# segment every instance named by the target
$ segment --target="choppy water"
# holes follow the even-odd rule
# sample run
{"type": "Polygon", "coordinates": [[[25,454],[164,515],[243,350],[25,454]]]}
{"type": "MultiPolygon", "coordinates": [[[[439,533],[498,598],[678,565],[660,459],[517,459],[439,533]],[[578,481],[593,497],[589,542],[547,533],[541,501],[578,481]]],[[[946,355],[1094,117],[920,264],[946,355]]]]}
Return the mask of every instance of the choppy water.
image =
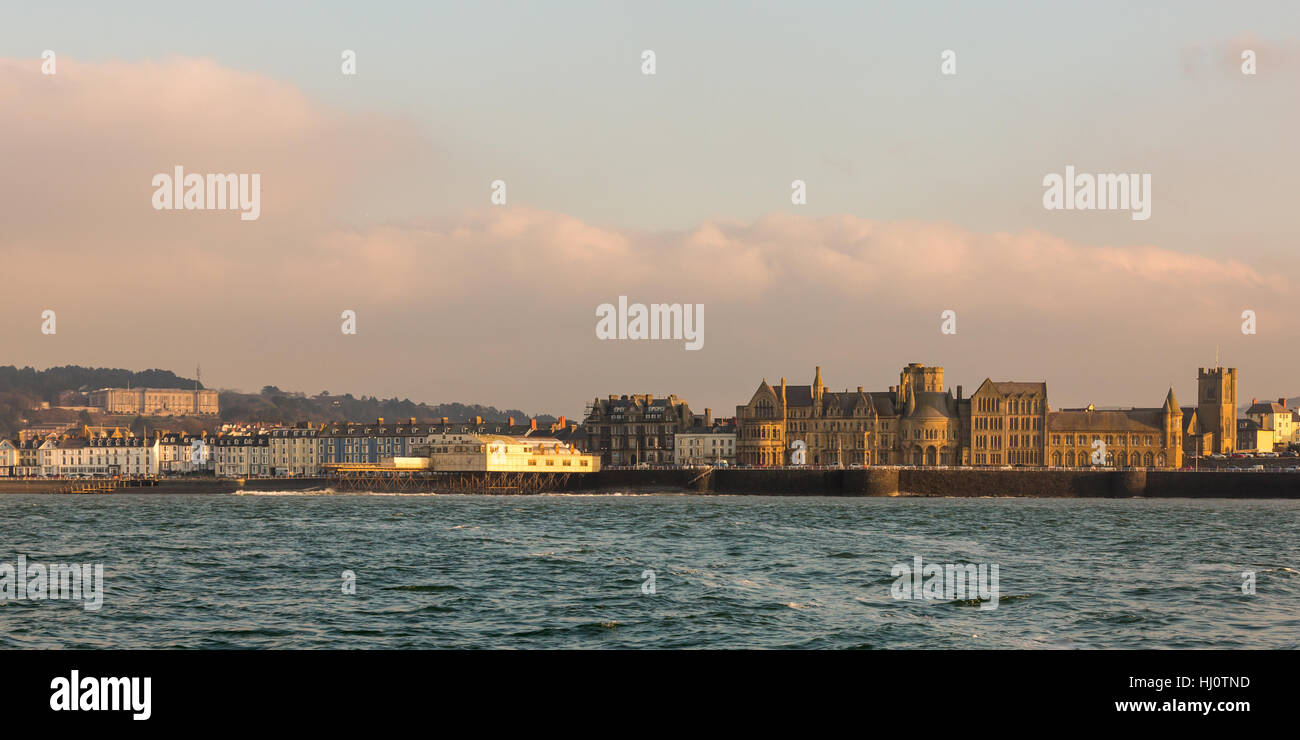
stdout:
{"type": "Polygon", "coordinates": [[[1300,502],[1203,500],[886,499],[659,496],[562,496],[510,497],[358,495],[115,496],[0,495],[0,561],[103,563],[107,582],[102,610],[90,612],[68,601],[0,601],[0,646],[54,648],[741,648],[1296,648],[1300,643],[1300,502]],[[920,555],[926,562],[998,564],[1000,596],[997,609],[980,610],[973,602],[901,601],[891,597],[891,567],[920,555]],[[1256,572],[1256,595],[1242,594],[1243,570],[1256,572]],[[342,593],[344,570],[356,572],[356,595],[342,593]],[[655,594],[643,594],[644,571],[654,571],[655,594]]]}

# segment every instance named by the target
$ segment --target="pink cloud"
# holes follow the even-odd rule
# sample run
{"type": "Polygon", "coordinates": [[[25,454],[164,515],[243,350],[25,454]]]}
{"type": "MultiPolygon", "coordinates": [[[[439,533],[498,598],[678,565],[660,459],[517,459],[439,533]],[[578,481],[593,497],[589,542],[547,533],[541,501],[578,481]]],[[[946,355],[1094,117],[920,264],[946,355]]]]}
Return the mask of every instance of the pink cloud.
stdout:
{"type": "Polygon", "coordinates": [[[885,366],[908,361],[907,351],[950,352],[972,366],[1019,351],[1035,378],[1077,361],[1078,347],[1040,346],[999,344],[1003,335],[1047,335],[1109,342],[1125,330],[1138,347],[1183,351],[1189,305],[1220,318],[1215,331],[1229,331],[1244,302],[1277,327],[1291,311],[1285,283],[1240,261],[1187,254],[1153,245],[1082,246],[1042,232],[976,233],[948,224],[875,221],[848,214],[814,217],[775,212],[751,222],[711,220],[684,231],[645,232],[608,227],[518,203],[434,218],[416,212],[380,225],[355,225],[355,198],[379,201],[410,186],[409,153],[434,149],[407,120],[325,107],[287,84],[201,60],[90,64],[60,58],[56,77],[41,76],[38,60],[0,60],[0,155],[10,175],[0,182],[0,253],[7,276],[4,311],[57,307],[68,338],[56,344],[16,319],[0,334],[12,362],[141,365],[139,357],[180,370],[199,356],[226,354],[271,365],[242,371],[240,359],[227,360],[226,372],[252,385],[302,376],[302,385],[338,387],[337,377],[357,377],[356,391],[420,394],[420,383],[434,384],[443,397],[536,407],[526,394],[559,393],[564,404],[584,398],[613,377],[712,377],[715,384],[741,382],[778,360],[801,368],[826,353],[850,362],[863,342],[894,346],[885,366]],[[594,308],[623,294],[640,301],[708,303],[710,351],[684,357],[678,347],[613,347],[594,341],[594,308]],[[166,212],[150,208],[150,176],[178,164],[197,172],[262,172],[262,219],[242,223],[234,213],[166,212]],[[932,348],[943,309],[957,309],[975,342],[932,348]],[[369,332],[347,347],[338,344],[337,318],[343,308],[358,309],[369,332]],[[437,360],[450,354],[481,366],[469,376],[437,360]],[[148,323],[122,322],[122,315],[147,313],[148,323]],[[540,372],[561,357],[569,371],[540,372]],[[504,386],[522,397],[493,395],[504,386]]]}

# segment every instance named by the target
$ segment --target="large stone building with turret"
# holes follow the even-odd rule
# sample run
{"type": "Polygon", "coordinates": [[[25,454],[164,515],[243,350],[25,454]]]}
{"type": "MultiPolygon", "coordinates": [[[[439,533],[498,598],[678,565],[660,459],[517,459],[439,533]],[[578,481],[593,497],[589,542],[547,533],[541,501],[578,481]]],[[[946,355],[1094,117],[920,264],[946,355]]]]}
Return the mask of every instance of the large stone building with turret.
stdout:
{"type": "Polygon", "coordinates": [[[784,377],[776,387],[763,380],[747,404],[737,407],[737,463],[744,465],[787,465],[793,461],[811,465],[951,465],[963,463],[963,419],[969,416],[969,401],[962,401],[960,386],[956,396],[943,389],[943,368],[912,363],[901,371],[899,384],[884,391],[866,391],[862,385],[855,391],[831,391],[825,386],[818,366],[811,385],[788,385],[784,377]]]}
{"type": "Polygon", "coordinates": [[[1045,381],[985,381],[966,399],[960,385],[945,391],[943,367],[911,363],[901,370],[899,384],[884,391],[831,391],[825,386],[819,366],[810,385],[770,384],[765,378],[746,404],[737,407],[737,464],[758,466],[807,465],[849,465],[1120,467],[1179,468],[1191,457],[1234,450],[1236,430],[1237,369],[1200,369],[1198,376],[1198,405],[1181,408],[1171,387],[1160,407],[1123,409],[1078,408],[1052,411],[1045,381]]]}

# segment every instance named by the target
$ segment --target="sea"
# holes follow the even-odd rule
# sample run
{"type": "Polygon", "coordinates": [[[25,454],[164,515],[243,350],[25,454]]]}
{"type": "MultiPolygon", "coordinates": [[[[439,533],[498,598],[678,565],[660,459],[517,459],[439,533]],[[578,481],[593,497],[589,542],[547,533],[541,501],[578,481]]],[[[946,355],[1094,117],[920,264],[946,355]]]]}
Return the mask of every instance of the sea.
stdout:
{"type": "Polygon", "coordinates": [[[51,649],[1115,649],[1300,648],[1300,500],[866,498],[652,494],[497,496],[269,492],[226,495],[0,495],[0,647],[51,649]],[[88,600],[19,598],[4,564],[16,567],[21,555],[26,564],[102,565],[102,605],[90,610],[88,600]],[[975,573],[982,566],[984,588],[958,592],[949,572],[975,573]]]}

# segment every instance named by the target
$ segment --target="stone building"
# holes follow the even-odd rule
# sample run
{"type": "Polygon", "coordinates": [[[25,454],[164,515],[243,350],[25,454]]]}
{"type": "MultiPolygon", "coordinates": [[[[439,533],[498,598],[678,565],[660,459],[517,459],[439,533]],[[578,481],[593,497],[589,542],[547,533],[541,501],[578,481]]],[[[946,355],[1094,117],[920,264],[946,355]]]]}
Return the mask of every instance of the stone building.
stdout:
{"type": "Polygon", "coordinates": [[[747,404],[737,407],[737,462],[742,465],[877,465],[881,464],[946,465],[961,464],[963,457],[963,409],[970,408],[958,389],[956,397],[943,389],[943,368],[911,363],[901,371],[899,384],[883,391],[829,391],[823,383],[819,366],[811,385],[788,385],[784,377],[775,388],[764,379],[747,404]]]}
{"type": "Polygon", "coordinates": [[[1200,440],[1198,452],[1200,456],[1219,453],[1230,454],[1236,449],[1235,438],[1236,433],[1238,372],[1236,368],[1198,368],[1198,391],[1197,424],[1193,436],[1200,440]]]}
{"type": "Polygon", "coordinates": [[[672,464],[675,447],[675,435],[689,429],[694,423],[694,417],[687,403],[673,395],[658,399],[652,394],[611,396],[606,399],[596,398],[588,408],[582,427],[586,435],[585,450],[600,457],[603,465],[672,464]]]}
{"type": "Polygon", "coordinates": [[[1170,388],[1163,406],[1156,408],[1139,408],[1108,410],[1097,410],[1092,404],[1085,408],[1050,411],[1047,415],[1047,459],[1049,465],[1057,467],[1133,467],[1178,468],[1182,466],[1184,429],[1183,412],[1170,388]]]}
{"type": "Polygon", "coordinates": [[[987,378],[970,398],[970,465],[1043,465],[1045,460],[1044,445],[1048,408],[1046,382],[993,381],[987,378]]]}
{"type": "Polygon", "coordinates": [[[106,388],[90,392],[89,404],[109,414],[129,414],[150,416],[215,415],[219,413],[218,392],[214,390],[195,390],[152,388],[106,388]]]}

